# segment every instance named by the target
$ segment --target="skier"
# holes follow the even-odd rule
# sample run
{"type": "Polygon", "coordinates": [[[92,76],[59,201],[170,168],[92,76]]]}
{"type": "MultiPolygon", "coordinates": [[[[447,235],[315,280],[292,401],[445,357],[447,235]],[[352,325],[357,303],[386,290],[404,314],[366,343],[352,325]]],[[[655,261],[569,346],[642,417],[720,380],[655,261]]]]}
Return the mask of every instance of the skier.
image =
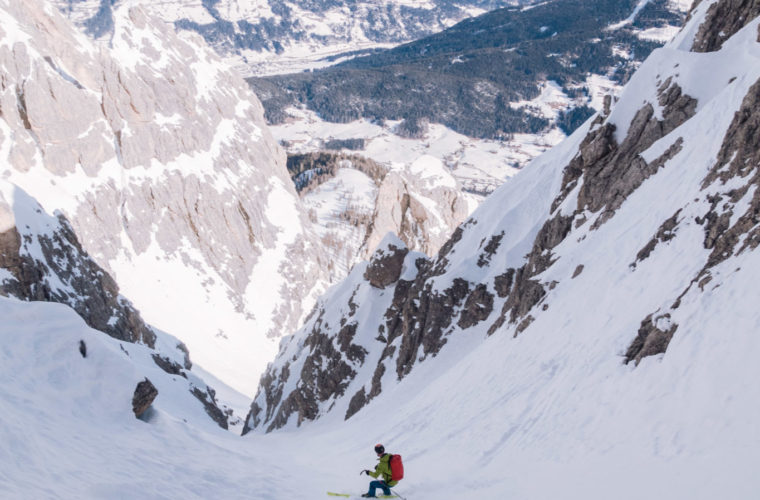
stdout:
{"type": "Polygon", "coordinates": [[[382,489],[384,495],[391,495],[390,488],[396,485],[399,481],[393,481],[390,463],[391,454],[385,453],[385,447],[381,444],[377,444],[374,449],[377,455],[379,462],[376,466],[374,472],[367,470],[361,471],[374,478],[382,476],[382,480],[371,481],[369,485],[369,489],[368,493],[362,495],[362,497],[375,498],[375,493],[378,488],[382,489]]]}

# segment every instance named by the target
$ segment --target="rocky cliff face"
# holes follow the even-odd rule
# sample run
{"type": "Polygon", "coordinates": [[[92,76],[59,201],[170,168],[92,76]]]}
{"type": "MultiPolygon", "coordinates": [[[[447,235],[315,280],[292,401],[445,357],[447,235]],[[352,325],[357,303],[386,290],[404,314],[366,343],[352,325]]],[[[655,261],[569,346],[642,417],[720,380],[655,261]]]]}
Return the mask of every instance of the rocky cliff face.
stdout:
{"type": "Polygon", "coordinates": [[[47,3],[0,1],[0,69],[0,150],[5,161],[0,174],[40,201],[49,214],[59,210],[70,223],[84,250],[116,280],[148,322],[183,339],[196,354],[196,361],[243,391],[251,391],[259,372],[273,352],[276,338],[297,326],[320,287],[321,264],[308,221],[286,172],[284,154],[266,130],[260,104],[243,81],[194,36],[179,36],[139,8],[117,8],[113,14],[113,34],[108,48],[94,46],[47,3]]]}
{"type": "Polygon", "coordinates": [[[378,328],[385,313],[397,299],[398,291],[410,285],[418,271],[418,266],[427,261],[424,255],[417,252],[410,252],[398,237],[389,234],[381,243],[370,261],[357,264],[346,279],[334,287],[322,298],[301,332],[285,340],[277,362],[269,368],[262,378],[259,391],[244,429],[245,433],[256,427],[271,429],[283,427],[291,420],[299,425],[304,421],[318,418],[326,408],[351,416],[381,391],[380,380],[385,369],[383,360],[387,352],[392,353],[397,347],[391,347],[383,328],[378,328]],[[371,386],[355,394],[346,392],[356,379],[368,380],[373,377],[371,370],[377,370],[371,386]],[[288,387],[295,382],[295,388],[288,387]]]}
{"type": "MultiPolygon", "coordinates": [[[[391,245],[366,269],[359,268],[322,300],[309,323],[283,345],[277,360],[264,375],[246,429],[272,430],[334,413],[349,418],[381,393],[389,390],[432,357],[445,357],[450,364],[488,334],[518,337],[513,348],[549,333],[564,342],[580,331],[594,330],[594,343],[574,347],[632,367],[658,354],[666,364],[670,346],[679,335],[721,335],[746,323],[726,312],[720,332],[700,319],[720,287],[739,290],[748,285],[741,273],[752,272],[758,241],[758,213],[757,102],[760,83],[758,19],[743,18],[733,33],[725,31],[726,16],[737,19],[751,12],[743,2],[721,0],[699,2],[682,32],[666,48],[655,51],[630,81],[619,100],[494,193],[452,236],[433,260],[408,252],[397,280],[377,289],[378,266],[397,266],[401,256],[390,258],[391,245]],[[725,40],[706,55],[701,41],[723,31],[725,40]]],[[[754,293],[748,289],[738,292],[737,298],[754,293]]]]}
{"type": "MultiPolygon", "coordinates": [[[[760,14],[760,2],[753,0],[736,0],[728,2],[711,2],[706,16],[706,21],[700,27],[692,46],[692,50],[699,52],[712,52],[720,49],[724,41],[728,39],[754,19],[760,14]]],[[[695,3],[699,4],[701,0],[697,0],[695,3]]]]}
{"type": "Polygon", "coordinates": [[[81,246],[68,221],[61,215],[54,217],[47,214],[29,195],[13,185],[0,180],[0,270],[5,274],[0,283],[0,295],[28,301],[58,302],[71,306],[92,328],[102,331],[119,340],[155,347],[156,333],[144,323],[140,315],[128,301],[120,295],[118,287],[114,280],[88,256],[81,246]]]}
{"type": "MultiPolygon", "coordinates": [[[[0,180],[0,296],[27,301],[55,302],[69,306],[92,328],[123,342],[121,351],[129,361],[131,351],[143,361],[135,363],[134,371],[150,372],[153,379],[165,386],[181,379],[185,392],[174,390],[171,397],[186,401],[194,399],[200,401],[202,410],[219,426],[227,430],[230,411],[217,402],[214,391],[198,378],[189,374],[191,363],[187,347],[174,338],[147,325],[130,302],[120,294],[116,282],[83,249],[70,225],[63,215],[52,216],[46,213],[40,204],[17,186],[0,180]],[[125,347],[126,344],[140,344],[150,349],[139,346],[125,347]]],[[[160,393],[148,378],[136,385],[132,404],[134,413],[141,418],[160,393]]],[[[88,359],[88,343],[81,339],[77,348],[83,358],[88,359]]]]}

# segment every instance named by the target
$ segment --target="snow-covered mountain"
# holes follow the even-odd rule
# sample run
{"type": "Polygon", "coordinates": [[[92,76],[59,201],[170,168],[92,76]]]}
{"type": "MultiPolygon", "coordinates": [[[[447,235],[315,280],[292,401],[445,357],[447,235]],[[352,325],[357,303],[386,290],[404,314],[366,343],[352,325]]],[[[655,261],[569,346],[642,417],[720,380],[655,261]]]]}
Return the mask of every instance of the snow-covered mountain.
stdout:
{"type": "Polygon", "coordinates": [[[125,3],[140,3],[164,20],[180,29],[197,32],[220,51],[244,63],[247,69],[257,74],[298,71],[305,68],[332,64],[338,54],[358,51],[410,41],[441,30],[463,19],[495,8],[529,2],[517,0],[428,0],[421,2],[409,0],[378,1],[374,0],[320,0],[304,2],[288,0],[216,0],[198,1],[164,0],[160,2],[125,0],[54,0],[65,15],[82,26],[95,38],[107,38],[113,34],[113,8],[125,3]]]}
{"type": "Polygon", "coordinates": [[[123,295],[131,300],[148,323],[181,339],[189,348],[196,363],[242,391],[253,392],[259,374],[276,351],[277,338],[296,327],[320,290],[323,265],[310,223],[286,171],[284,151],[273,140],[263,120],[261,104],[245,83],[194,34],[179,34],[138,7],[124,6],[113,11],[113,34],[108,47],[95,45],[78,31],[49,3],[0,1],[0,108],[0,177],[35,198],[50,215],[59,211],[69,222],[84,250],[117,281],[123,295]]]}
{"type": "Polygon", "coordinates": [[[125,298],[119,295],[118,286],[82,249],[68,221],[61,215],[54,217],[48,215],[38,203],[19,187],[0,180],[0,294],[30,301],[34,300],[64,303],[73,308],[91,327],[104,332],[117,339],[144,344],[154,348],[157,334],[141,320],[139,313],[125,298]]]}
{"type": "Polygon", "coordinates": [[[502,416],[498,449],[486,444],[486,456],[549,449],[560,441],[569,447],[600,448],[673,454],[725,453],[751,434],[757,443],[756,426],[746,419],[747,411],[757,406],[743,381],[756,379],[758,370],[744,355],[760,348],[754,337],[760,323],[754,279],[760,266],[759,172],[760,26],[758,2],[703,1],[697,5],[688,24],[667,47],[655,51],[632,78],[616,104],[607,99],[605,110],[490,196],[431,260],[408,250],[399,240],[389,237],[368,263],[355,267],[347,279],[327,292],[303,329],[284,341],[277,359],[267,370],[247,423],[247,430],[290,428],[321,417],[333,422],[394,405],[405,392],[406,380],[421,372],[445,380],[453,387],[437,395],[458,403],[439,400],[425,389],[418,410],[407,416],[423,429],[437,427],[453,449],[466,448],[481,417],[494,427],[493,411],[502,416]],[[716,418],[719,429],[708,439],[700,431],[716,418]],[[684,427],[680,408],[687,408],[696,426],[684,427]],[[625,418],[597,430],[601,421],[625,418]],[[472,401],[467,395],[467,385],[480,396],[472,401]],[[488,358],[489,370],[474,369],[488,358]],[[460,433],[444,422],[455,419],[460,433]]]}
{"type": "Polygon", "coordinates": [[[305,154],[346,141],[354,152],[382,163],[412,163],[422,155],[431,155],[443,162],[467,192],[482,196],[489,193],[542,152],[555,145],[597,111],[601,111],[605,95],[617,96],[630,76],[651,51],[671,39],[682,24],[689,6],[684,1],[660,0],[647,2],[602,0],[552,0],[527,7],[498,9],[466,20],[446,30],[418,40],[320,70],[247,79],[263,103],[274,134],[290,153],[305,154]]]}
{"type": "Polygon", "coordinates": [[[0,491],[8,498],[258,498],[265,500],[325,497],[325,490],[361,494],[368,482],[357,472],[373,466],[375,442],[404,457],[406,476],[397,489],[402,496],[419,500],[515,498],[550,500],[670,498],[751,500],[759,490],[760,436],[757,423],[760,388],[757,293],[760,158],[757,129],[760,94],[760,3],[701,0],[679,37],[649,58],[617,102],[490,197],[433,260],[405,250],[401,241],[389,236],[374,257],[327,294],[305,330],[283,343],[283,355],[267,374],[245,438],[221,431],[186,394],[183,380],[160,377],[152,412],[141,422],[130,414],[135,383],[160,372],[146,346],[122,343],[90,329],[67,306],[0,298],[0,491]],[[287,431],[261,432],[284,423],[287,431]]]}

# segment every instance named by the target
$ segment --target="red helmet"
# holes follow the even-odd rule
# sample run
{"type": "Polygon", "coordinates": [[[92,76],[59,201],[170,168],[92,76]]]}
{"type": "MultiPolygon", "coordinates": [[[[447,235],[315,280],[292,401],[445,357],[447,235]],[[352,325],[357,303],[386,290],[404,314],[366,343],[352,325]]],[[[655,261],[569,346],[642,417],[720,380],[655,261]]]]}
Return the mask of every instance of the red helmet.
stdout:
{"type": "Polygon", "coordinates": [[[376,445],[375,445],[374,449],[377,454],[383,454],[385,451],[385,449],[383,445],[382,444],[378,444],[376,445]]]}

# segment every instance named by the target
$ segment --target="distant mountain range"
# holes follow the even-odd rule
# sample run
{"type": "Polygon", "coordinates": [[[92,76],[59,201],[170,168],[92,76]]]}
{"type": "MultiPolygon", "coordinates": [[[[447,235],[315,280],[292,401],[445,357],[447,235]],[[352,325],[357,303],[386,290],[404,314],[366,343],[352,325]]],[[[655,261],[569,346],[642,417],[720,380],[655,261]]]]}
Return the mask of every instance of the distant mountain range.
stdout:
{"type": "MultiPolygon", "coordinates": [[[[326,283],[324,257],[286,168],[286,158],[264,122],[261,104],[245,82],[197,37],[185,39],[141,7],[119,6],[114,12],[114,34],[108,46],[98,47],[47,4],[32,0],[3,5],[2,44],[12,44],[0,57],[2,73],[0,128],[0,149],[5,155],[0,178],[36,200],[50,215],[59,213],[67,220],[83,249],[117,284],[148,324],[178,337],[193,351],[195,362],[245,393],[254,391],[259,374],[276,350],[278,337],[299,324],[326,283]],[[267,282],[267,294],[260,293],[260,282],[267,282]]],[[[94,325],[111,325],[107,316],[94,325]]]]}
{"type": "MultiPolygon", "coordinates": [[[[412,40],[440,31],[465,18],[508,5],[527,4],[530,0],[431,0],[423,2],[407,0],[365,0],[361,1],[343,0],[206,0],[191,2],[176,0],[165,0],[161,2],[143,2],[144,6],[165,21],[174,24],[178,29],[198,32],[221,53],[236,56],[259,72],[270,73],[280,71],[281,59],[318,58],[336,53],[387,44],[393,45],[412,40]]],[[[121,4],[123,0],[55,0],[62,11],[96,38],[109,37],[113,29],[113,9],[121,4]]]]}
{"type": "Polygon", "coordinates": [[[554,125],[569,133],[589,117],[602,102],[593,95],[599,77],[616,85],[624,84],[641,61],[677,31],[686,15],[682,3],[663,0],[640,2],[633,0],[552,0],[527,7],[506,7],[464,21],[444,31],[398,47],[354,58],[329,68],[288,75],[250,78],[249,82],[262,100],[269,123],[279,123],[287,119],[290,106],[304,106],[316,112],[326,121],[345,122],[361,118],[376,120],[404,120],[400,132],[411,136],[423,134],[426,122],[440,123],[470,137],[503,138],[515,133],[536,133],[554,125]],[[546,114],[532,104],[548,81],[555,82],[568,97],[565,107],[546,114]]]}
{"type": "MultiPolygon", "coordinates": [[[[713,384],[713,370],[744,381],[756,371],[754,363],[734,364],[755,337],[760,314],[756,305],[756,278],[760,263],[760,57],[759,2],[712,1],[699,4],[687,25],[664,49],[652,53],[632,77],[617,102],[607,99],[602,111],[488,197],[431,259],[409,249],[397,238],[387,236],[369,261],[356,265],[347,279],[327,291],[303,328],[282,343],[277,360],[268,367],[246,424],[248,432],[297,427],[319,418],[336,423],[366,413],[387,412],[389,406],[403,416],[410,383],[425,395],[429,386],[439,386],[415,414],[413,442],[425,433],[427,420],[446,422],[436,441],[462,450],[470,446],[466,433],[494,425],[504,430],[497,451],[513,457],[541,446],[582,456],[599,438],[599,424],[609,432],[601,448],[641,449],[659,455],[659,432],[674,433],[679,441],[678,454],[702,454],[703,429],[684,422],[684,408],[697,419],[744,419],[742,407],[755,406],[754,393],[734,383],[713,384]],[[740,407],[725,399],[731,410],[715,409],[714,400],[725,390],[736,391],[740,407]],[[451,430],[451,415],[457,415],[458,431],[451,430]],[[492,391],[493,398],[478,399],[480,394],[492,391]],[[568,425],[569,435],[556,430],[568,425]]],[[[724,451],[743,441],[754,424],[749,422],[714,441],[724,451]]],[[[484,453],[474,452],[479,466],[484,453]]]]}

